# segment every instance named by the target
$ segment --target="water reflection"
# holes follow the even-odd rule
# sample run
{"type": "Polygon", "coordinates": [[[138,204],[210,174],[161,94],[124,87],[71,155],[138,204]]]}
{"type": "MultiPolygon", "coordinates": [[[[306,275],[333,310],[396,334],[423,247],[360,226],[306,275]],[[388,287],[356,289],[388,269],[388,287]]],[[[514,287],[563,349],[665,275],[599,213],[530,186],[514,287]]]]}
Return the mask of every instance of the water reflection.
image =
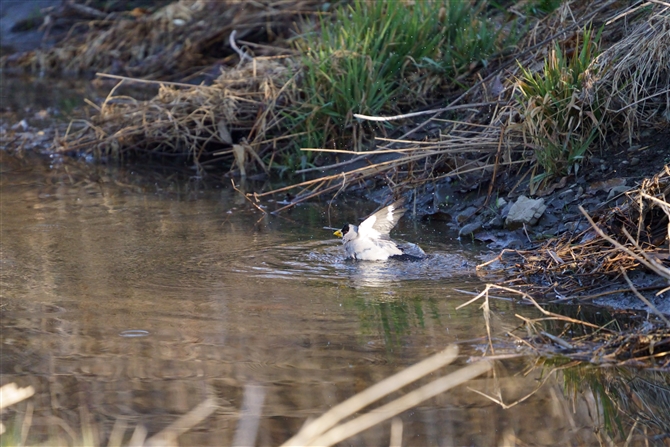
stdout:
{"type": "Polygon", "coordinates": [[[557,358],[543,361],[542,369],[550,373],[557,373],[557,378],[562,382],[566,394],[577,399],[585,395],[591,399],[591,409],[596,411],[603,428],[602,439],[628,439],[630,445],[666,445],[670,435],[670,376],[664,372],[617,367],[607,368],[557,358]]]}
{"type": "MultiPolygon", "coordinates": [[[[29,439],[34,445],[53,435],[67,440],[69,430],[78,430],[84,407],[99,430],[102,445],[119,417],[155,433],[211,396],[218,403],[214,416],[180,438],[180,445],[229,445],[233,440],[246,385],[254,383],[266,390],[257,440],[259,445],[277,445],[292,436],[304,422],[359,391],[453,343],[461,343],[463,358],[446,370],[460,368],[485,342],[484,320],[476,306],[455,310],[467,298],[454,290],[482,287],[472,272],[473,256],[433,227],[409,223],[398,228],[402,238],[420,242],[429,257],[417,263],[354,263],[345,261],[341,244],[326,231],[327,207],[310,204],[281,217],[261,216],[228,190],[203,190],[182,184],[148,184],[126,173],[100,172],[95,182],[70,167],[67,172],[30,162],[10,161],[5,154],[1,181],[2,229],[2,308],[2,381],[34,386],[38,392],[31,401],[35,410],[29,439]]],[[[584,391],[572,400],[563,394],[561,381],[551,377],[536,390],[545,373],[520,359],[499,364],[495,376],[479,378],[469,386],[493,397],[502,390],[506,403],[535,391],[532,397],[508,410],[464,387],[425,403],[404,415],[404,445],[496,445],[513,439],[527,444],[594,443],[599,425],[593,394],[584,391]]],[[[514,313],[535,317],[534,309],[517,307],[513,302],[496,302],[496,338],[505,338],[503,329],[519,325],[514,313]]],[[[388,443],[388,424],[353,437],[347,445],[376,445],[388,443]]],[[[20,405],[3,417],[11,419],[27,407],[20,405]]],[[[344,210],[340,212],[366,215],[370,210],[344,210]]]]}

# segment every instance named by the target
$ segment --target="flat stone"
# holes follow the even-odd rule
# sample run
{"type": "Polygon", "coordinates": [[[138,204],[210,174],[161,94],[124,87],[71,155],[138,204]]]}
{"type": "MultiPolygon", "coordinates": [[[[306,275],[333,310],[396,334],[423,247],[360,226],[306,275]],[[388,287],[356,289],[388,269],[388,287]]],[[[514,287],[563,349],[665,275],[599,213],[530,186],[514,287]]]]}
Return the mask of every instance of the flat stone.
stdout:
{"type": "Polygon", "coordinates": [[[483,228],[488,229],[502,229],[504,225],[503,217],[499,216],[495,216],[488,221],[483,225],[483,228]]]}
{"type": "Polygon", "coordinates": [[[471,218],[477,210],[477,208],[473,206],[471,206],[462,211],[456,216],[456,220],[459,224],[464,222],[471,218]]]}
{"type": "Polygon", "coordinates": [[[478,221],[476,222],[470,223],[463,226],[459,231],[459,237],[464,236],[472,235],[473,234],[482,228],[482,223],[478,221]]]}
{"type": "Polygon", "coordinates": [[[544,213],[538,221],[538,226],[542,226],[544,230],[556,232],[558,225],[560,221],[559,217],[551,213],[544,213]]]}
{"type": "Polygon", "coordinates": [[[598,181],[591,183],[588,187],[587,192],[592,193],[599,191],[608,191],[614,187],[619,186],[625,185],[627,179],[623,178],[615,178],[607,180],[602,181],[598,181]]]}
{"type": "Polygon", "coordinates": [[[531,226],[536,224],[546,209],[546,205],[544,203],[544,199],[531,199],[525,196],[520,196],[517,200],[511,207],[505,221],[505,226],[509,229],[516,229],[521,227],[525,224],[531,226]]]}
{"type": "Polygon", "coordinates": [[[611,188],[607,197],[607,201],[618,195],[631,189],[633,188],[625,185],[620,185],[622,186],[616,186],[611,188]]]}

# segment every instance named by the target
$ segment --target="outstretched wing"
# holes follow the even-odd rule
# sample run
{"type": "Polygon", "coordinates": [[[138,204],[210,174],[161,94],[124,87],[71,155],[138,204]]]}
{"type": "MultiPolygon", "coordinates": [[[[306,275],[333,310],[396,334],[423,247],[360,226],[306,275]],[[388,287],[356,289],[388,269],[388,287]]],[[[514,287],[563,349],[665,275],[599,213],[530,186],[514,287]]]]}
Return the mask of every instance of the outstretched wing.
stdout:
{"type": "Polygon", "coordinates": [[[388,238],[390,232],[396,225],[399,219],[404,215],[407,210],[403,207],[404,203],[404,199],[400,199],[394,203],[380,210],[363,221],[359,226],[358,232],[361,237],[368,237],[373,239],[388,238]]]}

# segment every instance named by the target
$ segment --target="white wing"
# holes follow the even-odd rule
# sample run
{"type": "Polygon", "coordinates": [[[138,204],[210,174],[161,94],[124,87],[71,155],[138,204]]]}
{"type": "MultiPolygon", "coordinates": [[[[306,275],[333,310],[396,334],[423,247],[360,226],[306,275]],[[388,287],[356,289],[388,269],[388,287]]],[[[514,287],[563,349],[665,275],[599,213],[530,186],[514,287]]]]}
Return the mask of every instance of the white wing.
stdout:
{"type": "Polygon", "coordinates": [[[368,237],[372,239],[388,238],[390,232],[396,225],[399,219],[404,215],[407,210],[403,207],[404,201],[402,199],[384,208],[383,208],[363,221],[359,226],[359,234],[363,237],[368,237]]]}

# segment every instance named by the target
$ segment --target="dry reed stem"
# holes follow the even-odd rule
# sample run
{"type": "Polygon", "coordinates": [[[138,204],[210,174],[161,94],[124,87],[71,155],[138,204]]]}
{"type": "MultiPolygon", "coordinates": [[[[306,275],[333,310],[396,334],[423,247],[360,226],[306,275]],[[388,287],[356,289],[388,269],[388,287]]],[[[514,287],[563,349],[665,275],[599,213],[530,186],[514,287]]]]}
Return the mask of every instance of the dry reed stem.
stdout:
{"type": "Polygon", "coordinates": [[[447,111],[451,111],[474,108],[502,104],[497,101],[490,101],[488,102],[484,102],[468,104],[449,106],[443,108],[423,111],[415,112],[404,114],[385,117],[379,116],[371,116],[359,114],[353,114],[354,118],[370,121],[379,122],[386,122],[391,121],[411,118],[428,114],[439,114],[447,111]]]}
{"type": "Polygon", "coordinates": [[[14,383],[10,383],[0,387],[0,409],[3,409],[15,404],[28,398],[35,394],[35,389],[31,386],[20,388],[14,383]]]}
{"type": "Polygon", "coordinates": [[[121,447],[122,443],[128,424],[126,418],[117,418],[112,428],[107,445],[107,447],[121,447]]]}
{"type": "Polygon", "coordinates": [[[470,380],[492,369],[492,363],[487,360],[480,360],[440,379],[434,381],[388,404],[378,408],[375,413],[369,413],[329,431],[315,441],[316,445],[332,445],[375,425],[393,416],[413,408],[422,402],[470,380]]]}
{"type": "Polygon", "coordinates": [[[231,446],[241,447],[252,446],[256,445],[256,440],[262,414],[262,409],[265,398],[265,388],[257,384],[246,384],[245,387],[242,405],[240,409],[240,419],[238,423],[233,441],[231,446]]]}
{"type": "Polygon", "coordinates": [[[148,439],[144,445],[148,447],[168,445],[176,445],[176,439],[183,434],[190,430],[195,426],[203,421],[217,409],[216,398],[210,397],[191,410],[186,414],[180,417],[175,421],[155,435],[148,439]]]}
{"type": "Polygon", "coordinates": [[[644,303],[665,323],[668,328],[670,328],[670,321],[666,318],[664,314],[657,309],[655,305],[651,302],[639,292],[627,275],[625,269],[621,268],[621,272],[624,278],[628,284],[631,291],[644,303]]]}
{"type": "Polygon", "coordinates": [[[489,360],[480,360],[408,393],[401,397],[353,420],[333,428],[306,445],[330,446],[344,440],[414,407],[424,401],[475,378],[480,375],[492,369],[493,365],[489,360]]]}
{"type": "Polygon", "coordinates": [[[308,423],[293,437],[284,443],[283,446],[315,445],[313,440],[329,430],[342,420],[389,394],[421,378],[454,361],[458,353],[457,345],[452,345],[444,350],[416,364],[411,366],[396,374],[383,380],[332,408],[317,419],[308,423]]]}

